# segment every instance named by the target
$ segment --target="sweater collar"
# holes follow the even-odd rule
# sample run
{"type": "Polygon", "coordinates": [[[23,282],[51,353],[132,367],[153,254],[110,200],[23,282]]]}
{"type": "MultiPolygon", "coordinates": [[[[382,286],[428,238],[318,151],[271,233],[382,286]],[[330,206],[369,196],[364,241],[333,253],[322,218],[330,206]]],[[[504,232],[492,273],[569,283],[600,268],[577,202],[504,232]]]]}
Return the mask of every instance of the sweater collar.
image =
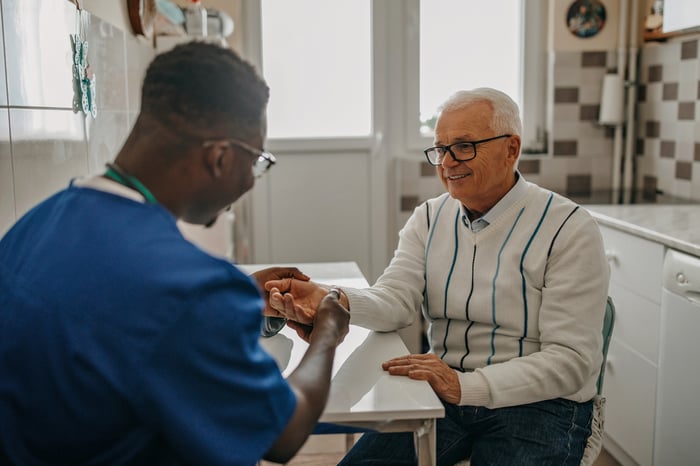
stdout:
{"type": "Polygon", "coordinates": [[[472,221],[469,220],[469,210],[462,204],[460,204],[461,208],[462,218],[463,223],[474,232],[480,231],[490,224],[517,201],[525,195],[527,188],[527,183],[523,176],[517,171],[515,172],[516,180],[515,185],[490,209],[481,217],[472,221]]]}

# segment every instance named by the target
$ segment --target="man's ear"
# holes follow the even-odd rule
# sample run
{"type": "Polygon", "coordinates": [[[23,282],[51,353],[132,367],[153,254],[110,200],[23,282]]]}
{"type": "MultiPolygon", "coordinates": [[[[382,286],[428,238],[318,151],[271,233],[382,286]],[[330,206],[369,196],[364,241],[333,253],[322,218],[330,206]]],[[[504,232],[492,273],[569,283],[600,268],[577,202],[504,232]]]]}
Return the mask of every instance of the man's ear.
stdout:
{"type": "Polygon", "coordinates": [[[204,152],[202,160],[208,173],[214,178],[218,178],[222,175],[224,159],[228,145],[223,142],[219,143],[216,143],[203,148],[204,152]]]}
{"type": "Polygon", "coordinates": [[[512,161],[512,163],[516,163],[520,154],[521,144],[521,139],[519,135],[514,135],[508,138],[508,155],[507,157],[509,161],[512,161]]]}

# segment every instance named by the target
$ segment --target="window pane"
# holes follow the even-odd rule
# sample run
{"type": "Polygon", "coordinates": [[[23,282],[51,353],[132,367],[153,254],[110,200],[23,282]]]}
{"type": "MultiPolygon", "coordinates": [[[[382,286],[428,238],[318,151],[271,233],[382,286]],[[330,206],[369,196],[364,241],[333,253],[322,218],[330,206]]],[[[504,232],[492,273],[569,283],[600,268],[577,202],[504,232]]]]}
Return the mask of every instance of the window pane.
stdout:
{"type": "Polygon", "coordinates": [[[369,136],[371,131],[371,20],[369,0],[294,0],[262,0],[262,51],[263,73],[271,89],[271,95],[268,110],[268,138],[315,138],[369,136]]]}
{"type": "Polygon", "coordinates": [[[432,135],[437,107],[450,95],[457,90],[466,90],[478,87],[492,87],[505,92],[519,104],[522,111],[522,39],[521,0],[480,1],[476,0],[421,0],[420,5],[420,108],[421,134],[432,135]]]}

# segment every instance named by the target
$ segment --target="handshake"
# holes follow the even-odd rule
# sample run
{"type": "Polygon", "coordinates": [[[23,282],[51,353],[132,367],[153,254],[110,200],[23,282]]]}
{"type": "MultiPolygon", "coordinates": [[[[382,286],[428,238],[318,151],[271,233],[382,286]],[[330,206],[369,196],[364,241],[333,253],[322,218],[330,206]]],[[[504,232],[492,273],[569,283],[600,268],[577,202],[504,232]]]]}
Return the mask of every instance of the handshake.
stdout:
{"type": "Polygon", "coordinates": [[[338,288],[320,284],[310,281],[309,277],[299,272],[283,278],[279,278],[266,281],[262,284],[266,305],[264,313],[264,321],[261,330],[262,336],[268,337],[276,334],[286,325],[295,330],[302,339],[309,342],[316,327],[334,322],[342,327],[345,320],[345,329],[338,343],[342,340],[347,332],[349,324],[349,303],[346,295],[338,288]]]}

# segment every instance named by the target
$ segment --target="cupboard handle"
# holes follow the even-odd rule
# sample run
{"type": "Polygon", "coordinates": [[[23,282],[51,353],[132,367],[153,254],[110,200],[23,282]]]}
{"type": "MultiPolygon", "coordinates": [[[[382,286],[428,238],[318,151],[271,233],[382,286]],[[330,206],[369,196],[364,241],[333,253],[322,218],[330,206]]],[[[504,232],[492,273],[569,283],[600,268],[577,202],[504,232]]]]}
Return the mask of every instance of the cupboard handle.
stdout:
{"type": "Polygon", "coordinates": [[[619,263],[619,258],[617,252],[611,249],[606,249],[605,252],[605,256],[607,260],[610,264],[615,264],[619,263]]]}

